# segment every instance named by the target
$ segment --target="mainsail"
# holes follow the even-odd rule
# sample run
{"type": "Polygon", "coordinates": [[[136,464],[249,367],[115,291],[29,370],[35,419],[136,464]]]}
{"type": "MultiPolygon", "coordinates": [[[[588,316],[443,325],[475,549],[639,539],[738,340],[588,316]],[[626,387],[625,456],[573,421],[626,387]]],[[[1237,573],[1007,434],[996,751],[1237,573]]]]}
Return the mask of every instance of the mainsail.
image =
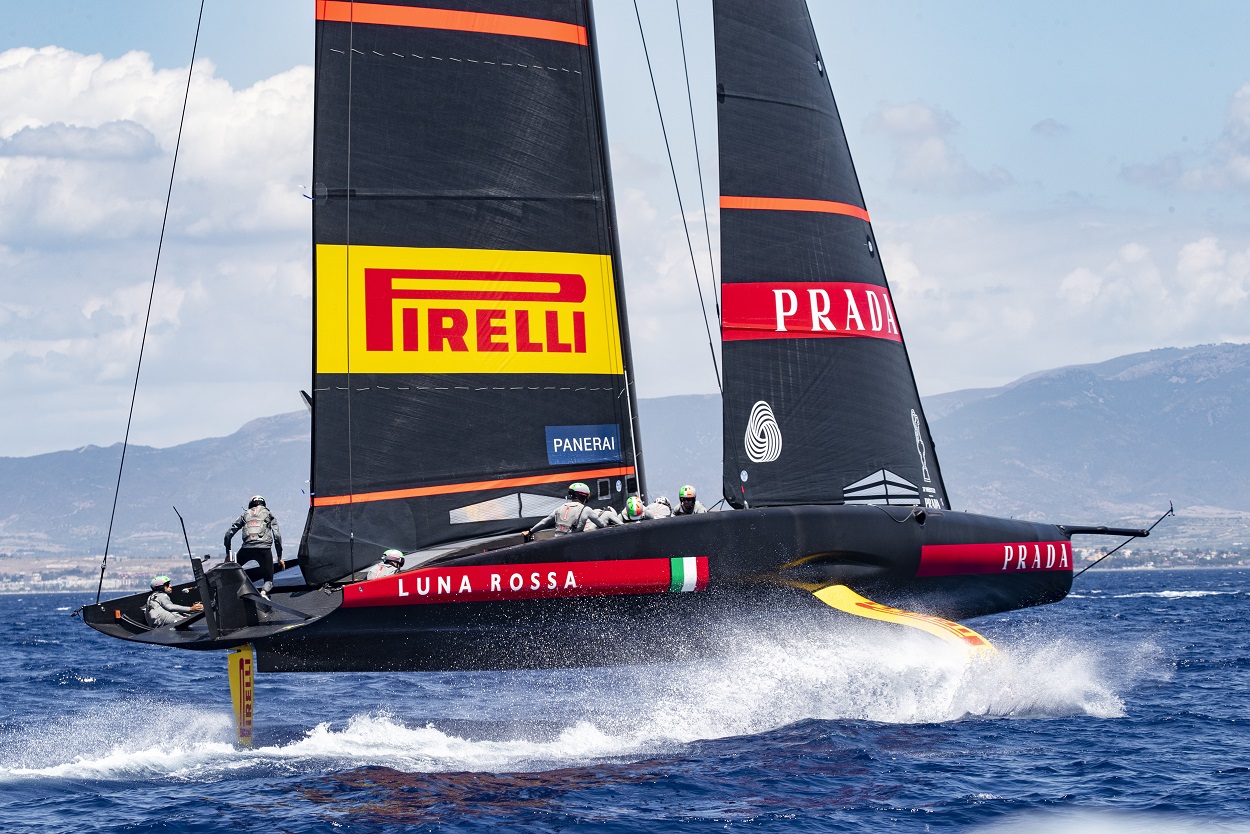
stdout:
{"type": "Polygon", "coordinates": [[[724,403],[724,493],[736,507],[822,503],[915,504],[946,508],[949,504],[867,212],[818,44],[803,0],[714,0],[720,152],[724,403]]]}
{"type": "Polygon", "coordinates": [[[333,581],[378,559],[383,548],[414,549],[522,528],[555,506],[570,480],[587,481],[595,501],[619,500],[640,486],[630,361],[591,19],[587,0],[431,0],[422,4],[318,0],[314,172],[315,291],[312,504],[301,548],[304,576],[311,583],[333,581]]]}

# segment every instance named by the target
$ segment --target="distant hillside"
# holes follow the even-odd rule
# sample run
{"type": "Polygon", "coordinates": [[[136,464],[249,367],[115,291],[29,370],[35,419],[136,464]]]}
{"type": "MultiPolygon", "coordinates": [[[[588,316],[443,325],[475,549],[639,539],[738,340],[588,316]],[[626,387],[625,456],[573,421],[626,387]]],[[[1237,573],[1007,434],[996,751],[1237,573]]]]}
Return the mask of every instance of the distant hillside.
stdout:
{"type": "MultiPolygon", "coordinates": [[[[957,509],[1076,523],[1140,523],[1154,518],[1174,501],[1180,518],[1166,523],[1152,544],[1228,544],[1250,539],[1250,344],[1150,351],[1092,365],[1067,367],[1032,375],[1000,388],[959,391],[926,399],[926,408],[948,490],[957,509]]],[[[184,514],[193,551],[220,553],[222,533],[252,493],[263,493],[280,519],[289,545],[296,546],[306,513],[310,420],[304,411],[251,421],[232,436],[198,441],[166,449],[131,447],[114,529],[112,553],[151,557],[185,552],[173,505],[184,514]]],[[[91,447],[24,458],[0,458],[0,555],[98,557],[104,543],[120,451],[119,446],[91,447]]],[[[677,396],[640,402],[645,467],[650,494],[674,497],[679,485],[693,482],[707,505],[719,499],[721,440],[719,397],[677,396]]]]}
{"type": "Polygon", "coordinates": [[[929,399],[926,406],[949,493],[959,508],[1023,517],[1091,522],[1106,519],[1143,519],[1159,515],[1172,500],[1180,516],[1160,539],[1220,542],[1250,540],[1250,345],[1226,344],[1182,349],[1164,349],[1121,357],[1102,363],[1062,368],[1029,376],[1001,388],[954,392],[929,399]]]}
{"type": "MultiPolygon", "coordinates": [[[[222,553],[222,535],[253,493],[263,494],[280,520],[286,543],[297,546],[308,504],[306,497],[311,424],[306,411],[254,420],[229,437],[207,439],[164,449],[136,446],[129,448],[110,551],[117,554],[152,555],[186,553],[174,506],[183,514],[194,553],[222,553]]],[[[0,555],[99,555],[103,550],[117,476],[121,444],[104,448],[93,446],[23,458],[0,458],[0,555]]]]}

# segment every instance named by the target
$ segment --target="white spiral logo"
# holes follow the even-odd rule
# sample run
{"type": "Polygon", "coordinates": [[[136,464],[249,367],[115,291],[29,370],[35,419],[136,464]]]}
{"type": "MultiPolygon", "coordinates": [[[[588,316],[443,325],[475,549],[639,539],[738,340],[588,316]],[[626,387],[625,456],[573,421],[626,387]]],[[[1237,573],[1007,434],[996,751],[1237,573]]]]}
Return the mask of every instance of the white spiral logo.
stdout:
{"type": "Polygon", "coordinates": [[[766,401],[757,401],[751,411],[745,435],[745,446],[747,454],[751,461],[758,463],[771,462],[777,460],[782,450],[782,435],[773,411],[766,401]]]}

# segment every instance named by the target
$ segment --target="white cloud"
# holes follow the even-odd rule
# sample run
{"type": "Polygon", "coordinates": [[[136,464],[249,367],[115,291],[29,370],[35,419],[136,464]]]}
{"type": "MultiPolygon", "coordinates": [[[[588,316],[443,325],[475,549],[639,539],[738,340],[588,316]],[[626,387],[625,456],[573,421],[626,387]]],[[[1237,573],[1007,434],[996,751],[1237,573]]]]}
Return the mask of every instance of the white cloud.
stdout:
{"type": "MultiPolygon", "coordinates": [[[[50,47],[0,52],[0,261],[5,289],[0,315],[0,398],[19,406],[0,414],[1,453],[18,454],[120,439],[135,370],[186,80],[186,69],[155,70],[147,54],[133,52],[113,60],[50,47]],[[30,414],[58,415],[33,422],[30,414]]],[[[139,442],[165,444],[230,431],[253,416],[298,408],[296,389],[309,379],[309,206],[298,188],[311,177],[313,71],[300,66],[240,90],[215,77],[212,62],[202,61],[194,74],[144,360],[135,438],[139,442]],[[238,371],[256,368],[243,409],[228,392],[247,383],[238,371]]]]}
{"type": "Polygon", "coordinates": [[[58,122],[38,127],[23,127],[6,140],[0,140],[0,156],[26,156],[100,160],[127,160],[140,161],[150,159],[159,151],[154,137],[150,131],[133,121],[122,119],[93,128],[68,125],[58,122]]]}
{"type": "Polygon", "coordinates": [[[915,191],[957,195],[989,191],[1011,184],[1012,178],[1006,170],[996,166],[986,171],[977,171],[955,147],[951,138],[960,124],[948,113],[918,101],[900,105],[881,105],[867,123],[868,130],[887,135],[892,142],[895,160],[892,181],[895,185],[915,191]]]}
{"type": "Polygon", "coordinates": [[[1032,126],[1031,131],[1035,134],[1050,138],[1060,136],[1069,132],[1069,127],[1053,118],[1047,118],[1038,122],[1032,126]]]}
{"type": "Polygon", "coordinates": [[[1223,238],[1199,227],[1159,229],[1150,218],[1082,208],[1057,210],[1048,216],[1014,213],[940,215],[903,225],[876,224],[883,257],[921,390],[926,393],[1002,384],[1033,370],[1101,360],[1162,345],[1188,345],[1223,341],[1250,342],[1250,239],[1230,231],[1223,238]]]}
{"type": "Polygon", "coordinates": [[[1250,191],[1250,83],[1245,83],[1233,95],[1227,109],[1225,121],[1220,136],[1203,151],[1195,154],[1172,154],[1154,163],[1128,166],[1121,173],[1130,181],[1163,188],[1174,188],[1186,191],[1250,191]]]}

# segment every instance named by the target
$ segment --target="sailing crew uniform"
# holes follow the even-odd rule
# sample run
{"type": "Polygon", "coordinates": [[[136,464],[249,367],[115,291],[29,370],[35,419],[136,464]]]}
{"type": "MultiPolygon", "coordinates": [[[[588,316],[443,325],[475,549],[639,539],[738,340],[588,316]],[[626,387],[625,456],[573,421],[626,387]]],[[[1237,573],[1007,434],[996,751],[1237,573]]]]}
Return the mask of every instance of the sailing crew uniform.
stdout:
{"type": "Polygon", "coordinates": [[[657,519],[667,518],[673,516],[673,510],[668,504],[657,501],[651,504],[647,505],[646,510],[649,515],[646,517],[657,519]]]}
{"type": "Polygon", "coordinates": [[[273,586],[274,562],[272,549],[276,549],[277,559],[282,561],[282,540],[279,526],[276,517],[262,504],[255,507],[250,508],[240,515],[226,532],[224,540],[226,551],[231,550],[231,540],[236,532],[243,531],[242,541],[237,561],[241,566],[253,558],[259,563],[264,580],[263,591],[268,592],[273,586]]]}
{"type": "Polygon", "coordinates": [[[369,568],[366,574],[366,581],[393,575],[398,573],[398,567],[383,561],[369,568]]]}
{"type": "Polygon", "coordinates": [[[696,499],[692,510],[688,512],[679,504],[678,507],[673,510],[673,515],[678,516],[706,513],[707,509],[696,499]]]}
{"type": "Polygon", "coordinates": [[[157,627],[175,624],[183,620],[188,613],[193,612],[193,608],[173,603],[169,595],[160,590],[149,595],[144,609],[145,615],[150,625],[157,627]]]}
{"type": "Polygon", "coordinates": [[[531,533],[554,526],[556,531],[556,536],[561,536],[576,532],[581,532],[588,523],[599,529],[608,526],[609,522],[601,518],[596,510],[587,506],[579,501],[567,501],[529,529],[531,533]]]}
{"type": "MultiPolygon", "coordinates": [[[[616,526],[624,523],[622,516],[611,506],[598,509],[592,511],[598,516],[601,521],[605,522],[606,526],[616,526]]],[[[583,531],[587,528],[583,524],[583,531]]]]}

